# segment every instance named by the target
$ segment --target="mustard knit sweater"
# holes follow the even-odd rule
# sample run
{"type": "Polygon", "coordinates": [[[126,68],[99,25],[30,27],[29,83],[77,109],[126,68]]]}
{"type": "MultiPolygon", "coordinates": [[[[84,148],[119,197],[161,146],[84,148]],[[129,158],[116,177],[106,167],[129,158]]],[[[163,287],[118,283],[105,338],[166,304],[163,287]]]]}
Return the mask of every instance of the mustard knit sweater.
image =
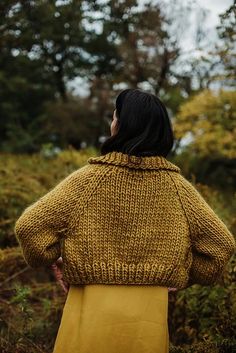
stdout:
{"type": "Polygon", "coordinates": [[[181,175],[180,168],[161,156],[153,156],[137,157],[113,151],[104,155],[89,158],[86,165],[73,172],[37,201],[26,208],[15,224],[15,235],[22,249],[25,261],[32,267],[49,266],[62,256],[63,260],[63,277],[69,284],[91,284],[95,283],[112,284],[151,284],[182,289],[196,283],[206,285],[215,284],[222,274],[224,269],[236,249],[235,239],[226,226],[191,183],[181,175]]]}

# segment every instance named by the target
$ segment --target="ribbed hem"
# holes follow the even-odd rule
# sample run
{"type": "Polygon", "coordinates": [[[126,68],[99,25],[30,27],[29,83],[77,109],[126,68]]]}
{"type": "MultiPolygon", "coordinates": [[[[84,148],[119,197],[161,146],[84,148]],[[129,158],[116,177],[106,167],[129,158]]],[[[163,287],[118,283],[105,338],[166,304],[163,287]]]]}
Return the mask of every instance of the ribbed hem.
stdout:
{"type": "Polygon", "coordinates": [[[86,161],[89,163],[103,163],[115,165],[120,166],[125,166],[130,168],[141,169],[164,169],[171,170],[176,172],[180,172],[180,168],[166,159],[165,157],[161,156],[143,156],[139,157],[134,155],[130,155],[119,152],[113,151],[101,156],[95,157],[91,157],[86,161]]]}
{"type": "Polygon", "coordinates": [[[180,289],[185,287],[188,280],[188,274],[185,268],[178,268],[175,266],[165,266],[161,264],[149,264],[151,263],[128,264],[117,262],[110,263],[102,262],[95,262],[92,264],[86,263],[80,266],[75,266],[64,261],[63,277],[68,283],[73,284],[128,284],[126,285],[137,284],[142,285],[147,284],[178,288],[180,289]]]}

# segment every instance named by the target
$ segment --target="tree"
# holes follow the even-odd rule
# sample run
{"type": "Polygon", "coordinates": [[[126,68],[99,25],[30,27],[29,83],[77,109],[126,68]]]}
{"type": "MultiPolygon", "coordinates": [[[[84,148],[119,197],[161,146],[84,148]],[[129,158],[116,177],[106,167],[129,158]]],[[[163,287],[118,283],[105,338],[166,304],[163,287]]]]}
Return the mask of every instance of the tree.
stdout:
{"type": "Polygon", "coordinates": [[[194,96],[187,102],[183,104],[175,118],[174,125],[175,134],[178,141],[179,142],[189,139],[187,146],[189,153],[199,157],[207,156],[221,158],[236,158],[236,103],[236,92],[222,90],[217,93],[209,90],[204,90],[204,91],[194,96]]]}
{"type": "Polygon", "coordinates": [[[109,0],[110,12],[110,19],[104,23],[106,30],[112,31],[113,41],[117,41],[117,50],[122,60],[123,68],[120,72],[117,82],[125,82],[131,87],[136,87],[141,84],[147,84],[154,93],[159,94],[162,89],[166,89],[169,85],[169,79],[170,67],[176,59],[179,53],[179,47],[175,40],[172,40],[168,32],[168,22],[159,4],[155,4],[150,1],[144,5],[143,9],[138,9],[138,2],[128,0],[121,2],[109,0]]]}
{"type": "MultiPolygon", "coordinates": [[[[128,87],[137,87],[146,89],[160,96],[170,109],[175,112],[182,101],[191,93],[190,80],[184,77],[180,79],[173,68],[180,53],[179,42],[169,29],[174,20],[170,20],[163,9],[163,5],[149,1],[139,8],[137,0],[78,1],[74,0],[60,1],[34,0],[3,0],[0,5],[5,21],[0,26],[1,33],[0,46],[1,55],[0,62],[0,82],[3,88],[0,92],[1,104],[0,109],[1,129],[0,127],[1,148],[14,151],[37,151],[41,143],[50,141],[53,129],[57,130],[58,126],[52,124],[53,119],[52,106],[59,112],[57,106],[70,105],[61,111],[69,112],[74,102],[70,102],[68,83],[78,77],[86,79],[89,85],[90,94],[86,102],[94,119],[92,132],[95,136],[90,140],[97,141],[104,134],[107,126],[107,119],[111,116],[114,105],[114,99],[120,89],[128,87]],[[44,127],[50,125],[50,130],[44,127]]],[[[60,134],[63,146],[67,135],[72,137],[71,133],[60,134]]],[[[62,113],[61,125],[65,124],[64,118],[69,115],[62,113]]],[[[81,106],[77,109],[85,109],[80,99],[81,106]]],[[[78,123],[84,124],[85,120],[79,120],[78,123]]],[[[84,114],[73,115],[80,118],[84,114]]]]}
{"type": "Polygon", "coordinates": [[[3,43],[6,48],[6,45],[19,54],[28,57],[33,61],[40,60],[40,64],[45,73],[51,76],[51,81],[55,84],[56,90],[60,95],[63,100],[66,100],[66,91],[65,82],[80,72],[78,70],[81,63],[85,60],[81,49],[85,33],[82,23],[82,1],[72,1],[51,2],[43,0],[37,1],[28,0],[26,1],[16,1],[7,10],[5,16],[6,19],[4,31],[4,39],[3,43]]]}
{"type": "Polygon", "coordinates": [[[82,1],[50,2],[45,0],[35,1],[30,0],[22,1],[9,1],[3,0],[0,5],[0,10],[5,20],[0,26],[1,33],[0,48],[1,55],[0,60],[0,97],[1,101],[0,112],[1,125],[0,132],[2,149],[17,152],[26,151],[30,152],[37,151],[41,143],[49,140],[44,130],[45,119],[49,118],[45,114],[45,103],[54,101],[59,96],[65,103],[67,99],[67,90],[66,85],[67,81],[79,74],[80,65],[87,65],[81,47],[85,32],[82,25],[82,1]]]}
{"type": "Polygon", "coordinates": [[[97,100],[97,107],[101,122],[98,126],[98,137],[104,130],[104,121],[110,114],[113,107],[112,102],[120,89],[128,87],[133,88],[139,87],[147,89],[161,96],[164,100],[168,101],[170,107],[176,107],[181,99],[180,88],[173,84],[171,77],[171,68],[179,54],[179,48],[177,43],[169,33],[168,28],[169,24],[159,4],[154,4],[150,1],[140,8],[137,0],[132,0],[118,1],[111,0],[96,6],[97,12],[95,16],[91,10],[94,4],[89,5],[89,10],[86,17],[90,24],[96,17],[96,25],[100,24],[99,34],[95,34],[94,28],[92,27],[88,36],[88,40],[85,45],[86,50],[90,55],[88,62],[92,62],[91,66],[87,74],[90,86],[90,98],[92,102],[97,100]],[[167,93],[169,89],[173,90],[173,95],[176,98],[171,101],[167,93]]]}
{"type": "Polygon", "coordinates": [[[218,35],[222,42],[216,47],[216,52],[219,58],[219,65],[223,68],[223,73],[222,78],[224,83],[231,86],[235,86],[236,76],[236,39],[235,41],[236,35],[236,3],[234,0],[234,4],[227,9],[226,12],[220,15],[220,25],[217,27],[218,31],[218,35]]]}

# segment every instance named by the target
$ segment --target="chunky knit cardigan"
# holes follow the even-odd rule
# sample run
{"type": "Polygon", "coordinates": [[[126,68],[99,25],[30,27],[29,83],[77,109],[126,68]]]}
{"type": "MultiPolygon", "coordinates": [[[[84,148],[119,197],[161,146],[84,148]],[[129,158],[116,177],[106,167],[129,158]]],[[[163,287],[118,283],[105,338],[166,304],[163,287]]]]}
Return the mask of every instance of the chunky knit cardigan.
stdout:
{"type": "Polygon", "coordinates": [[[36,202],[26,208],[15,224],[14,231],[23,252],[24,259],[31,267],[50,266],[62,255],[63,261],[63,277],[66,282],[72,284],[151,284],[182,289],[196,283],[204,285],[215,284],[221,276],[228,262],[236,249],[235,239],[226,226],[191,183],[181,173],[180,168],[162,156],[153,156],[137,157],[114,151],[97,157],[90,157],[85,165],[70,174],[36,202]]]}

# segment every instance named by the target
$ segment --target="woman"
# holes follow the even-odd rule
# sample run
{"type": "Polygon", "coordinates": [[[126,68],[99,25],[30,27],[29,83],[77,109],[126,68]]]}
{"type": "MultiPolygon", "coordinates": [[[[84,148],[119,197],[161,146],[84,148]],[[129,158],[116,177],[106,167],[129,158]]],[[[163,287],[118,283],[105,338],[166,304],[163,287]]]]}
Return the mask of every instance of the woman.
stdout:
{"type": "Polygon", "coordinates": [[[169,337],[167,321],[168,303],[168,288],[184,289],[195,283],[206,285],[211,285],[217,282],[236,248],[233,236],[222,221],[213,211],[193,185],[182,176],[180,168],[166,159],[173,146],[174,141],[172,128],[165,106],[155,95],[136,89],[129,89],[121,92],[117,98],[111,126],[111,135],[101,147],[101,155],[97,157],[90,157],[87,164],[72,173],[33,205],[28,207],[17,221],[15,227],[15,234],[22,248],[25,260],[32,267],[53,265],[62,263],[62,274],[65,290],[69,289],[53,353],[155,353],[165,353],[169,351],[169,337]]]}

